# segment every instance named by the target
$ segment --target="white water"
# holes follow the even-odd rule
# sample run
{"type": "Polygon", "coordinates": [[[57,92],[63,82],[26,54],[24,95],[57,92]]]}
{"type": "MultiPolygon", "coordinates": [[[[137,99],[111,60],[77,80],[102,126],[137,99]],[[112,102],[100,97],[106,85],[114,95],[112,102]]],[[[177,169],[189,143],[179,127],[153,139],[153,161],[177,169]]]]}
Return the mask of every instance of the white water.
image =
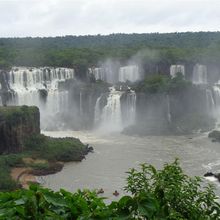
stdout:
{"type": "Polygon", "coordinates": [[[113,69],[111,65],[109,67],[108,65],[106,66],[93,68],[89,68],[89,74],[92,74],[96,80],[100,80],[113,84],[119,82],[125,82],[127,81],[134,82],[138,80],[140,80],[140,74],[138,66],[134,65],[132,65],[120,67],[118,72],[113,71],[113,69]]]}
{"type": "Polygon", "coordinates": [[[168,94],[167,97],[167,118],[169,123],[173,122],[172,121],[171,115],[170,102],[170,98],[168,94]]]}
{"type": "Polygon", "coordinates": [[[207,105],[207,109],[208,109],[210,113],[214,113],[216,107],[215,104],[214,99],[212,93],[213,92],[209,89],[206,89],[206,95],[207,105]]]}
{"type": "Polygon", "coordinates": [[[114,83],[118,81],[115,78],[115,74],[110,67],[101,67],[97,68],[98,67],[94,68],[89,68],[89,73],[94,75],[95,80],[101,80],[108,83],[114,83]]]}
{"type": "Polygon", "coordinates": [[[183,76],[185,76],[185,69],[184,65],[171,65],[170,68],[170,74],[172,78],[176,76],[178,72],[179,73],[182,73],[183,76]]]}
{"type": "Polygon", "coordinates": [[[134,65],[129,65],[131,66],[125,66],[120,68],[119,71],[119,82],[125,82],[127,81],[134,82],[141,79],[140,78],[139,70],[138,66],[134,65]]]}
{"type": "Polygon", "coordinates": [[[94,75],[95,79],[98,80],[106,81],[106,77],[105,70],[104,68],[89,68],[89,73],[94,75]]]}
{"type": "Polygon", "coordinates": [[[136,95],[135,91],[130,90],[130,91],[126,93],[124,108],[122,108],[121,103],[121,98],[124,93],[123,91],[117,91],[114,87],[110,87],[109,89],[110,91],[107,98],[107,102],[105,106],[102,108],[100,104],[101,100],[103,97],[102,95],[97,99],[95,107],[95,116],[94,120],[95,124],[95,128],[100,132],[103,133],[120,132],[126,127],[135,123],[136,115],[136,95]],[[123,111],[121,110],[124,109],[123,111]]]}
{"type": "MultiPolygon", "coordinates": [[[[136,115],[136,95],[135,91],[133,91],[131,90],[127,95],[126,104],[125,121],[123,123],[123,127],[126,127],[135,123],[136,115]]],[[[123,112],[122,114],[124,114],[123,112]]]]}
{"type": "Polygon", "coordinates": [[[107,103],[102,110],[102,112],[100,116],[100,123],[98,129],[101,132],[117,132],[121,131],[123,127],[122,124],[121,102],[120,99],[123,92],[119,91],[118,91],[113,87],[110,87],[110,90],[109,95],[107,99],[107,103]]]}
{"type": "Polygon", "coordinates": [[[207,67],[205,65],[197,64],[194,67],[193,71],[193,75],[192,80],[193,84],[207,84],[207,67]]]}
{"type": "Polygon", "coordinates": [[[99,125],[100,121],[101,109],[100,103],[102,96],[102,94],[97,100],[95,105],[95,109],[94,113],[95,115],[94,122],[95,126],[99,125]]]}
{"type": "Polygon", "coordinates": [[[14,67],[9,73],[9,83],[10,89],[14,90],[14,96],[11,101],[10,105],[29,105],[27,106],[35,105],[39,107],[41,115],[41,125],[43,129],[53,126],[58,122],[57,114],[62,112],[68,111],[68,92],[64,90],[60,90],[58,86],[60,82],[64,82],[67,80],[74,78],[74,70],[66,68],[46,68],[48,67],[40,68],[14,67]],[[40,90],[44,90],[47,94],[46,98],[45,96],[46,102],[41,98],[39,92],[40,90]]]}

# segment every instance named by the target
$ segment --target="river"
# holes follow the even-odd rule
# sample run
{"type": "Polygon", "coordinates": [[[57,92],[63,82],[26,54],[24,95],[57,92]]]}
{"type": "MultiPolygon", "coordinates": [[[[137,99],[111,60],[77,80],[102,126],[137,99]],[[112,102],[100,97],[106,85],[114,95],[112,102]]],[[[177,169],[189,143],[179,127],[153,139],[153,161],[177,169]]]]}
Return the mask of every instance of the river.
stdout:
{"type": "MultiPolygon", "coordinates": [[[[54,190],[58,190],[62,188],[70,191],[74,191],[78,189],[98,189],[103,188],[105,192],[103,195],[113,200],[114,196],[111,193],[115,190],[119,191],[122,196],[123,193],[123,188],[127,174],[128,169],[133,167],[137,168],[139,164],[144,162],[149,163],[160,169],[165,162],[173,162],[175,158],[179,158],[181,166],[188,175],[193,176],[203,176],[205,172],[210,170],[214,172],[220,172],[220,143],[214,143],[209,139],[207,138],[207,134],[199,134],[187,136],[149,136],[145,137],[129,136],[119,134],[101,135],[94,132],[82,131],[63,131],[61,132],[42,132],[46,135],[54,137],[77,137],[84,143],[88,143],[94,147],[94,153],[89,153],[82,162],[76,162],[66,163],[62,171],[56,174],[46,176],[40,178],[44,186],[48,187],[54,190]]],[[[217,194],[220,195],[220,189],[216,180],[215,184],[217,187],[217,194]]]]}

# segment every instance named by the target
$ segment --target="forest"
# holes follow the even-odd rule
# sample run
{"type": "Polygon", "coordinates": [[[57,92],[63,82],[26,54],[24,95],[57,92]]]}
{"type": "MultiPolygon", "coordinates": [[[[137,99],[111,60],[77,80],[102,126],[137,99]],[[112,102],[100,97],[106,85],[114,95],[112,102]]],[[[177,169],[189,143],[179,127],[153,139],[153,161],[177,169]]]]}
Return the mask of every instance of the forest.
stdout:
{"type": "Polygon", "coordinates": [[[187,32],[185,33],[172,33],[162,34],[158,33],[144,34],[119,34],[87,36],[73,36],[33,38],[29,37],[23,38],[0,38],[0,69],[8,68],[11,66],[31,66],[36,67],[43,66],[72,67],[83,70],[89,66],[95,66],[106,59],[111,58],[116,60],[122,63],[134,57],[138,57],[139,61],[159,63],[164,62],[169,64],[174,63],[185,62],[218,63],[220,58],[220,32],[187,32]]]}

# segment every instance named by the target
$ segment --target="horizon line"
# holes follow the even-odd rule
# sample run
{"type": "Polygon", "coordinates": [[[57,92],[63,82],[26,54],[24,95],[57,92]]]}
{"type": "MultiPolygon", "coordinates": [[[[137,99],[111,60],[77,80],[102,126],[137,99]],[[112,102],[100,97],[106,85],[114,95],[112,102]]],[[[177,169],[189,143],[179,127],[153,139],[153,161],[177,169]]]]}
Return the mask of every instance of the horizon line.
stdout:
{"type": "Polygon", "coordinates": [[[105,34],[98,33],[96,34],[81,34],[77,35],[71,34],[64,35],[48,36],[13,36],[15,37],[9,36],[6,37],[0,36],[0,39],[14,39],[31,38],[55,38],[72,37],[93,37],[102,36],[104,37],[114,35],[144,35],[156,34],[160,35],[171,34],[179,34],[194,33],[192,34],[201,33],[220,33],[220,31],[219,30],[213,31],[204,31],[200,30],[202,31],[188,31],[164,32],[144,32],[140,33],[136,32],[131,33],[121,32],[116,32],[105,34]]]}

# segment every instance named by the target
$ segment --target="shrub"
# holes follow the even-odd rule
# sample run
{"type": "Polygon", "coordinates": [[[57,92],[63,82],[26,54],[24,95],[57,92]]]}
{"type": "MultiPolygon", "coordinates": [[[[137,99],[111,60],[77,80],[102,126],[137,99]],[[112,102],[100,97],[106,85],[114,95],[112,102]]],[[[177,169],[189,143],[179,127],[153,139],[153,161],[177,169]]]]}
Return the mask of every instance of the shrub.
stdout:
{"type": "Polygon", "coordinates": [[[77,161],[82,160],[82,159],[86,153],[86,149],[85,145],[81,143],[79,139],[73,138],[54,138],[43,136],[45,135],[39,134],[41,135],[34,135],[29,138],[26,142],[25,146],[25,150],[29,152],[30,155],[51,161],[64,161],[62,162],[77,161]]]}
{"type": "Polygon", "coordinates": [[[104,202],[104,198],[98,197],[96,193],[87,190],[71,193],[61,189],[59,192],[54,192],[48,189],[45,189],[35,185],[32,185],[29,190],[19,190],[15,192],[7,193],[0,193],[0,219],[18,219],[26,220],[31,219],[35,220],[46,219],[61,219],[66,220],[70,219],[83,220],[101,219],[116,220],[136,220],[190,220],[215,220],[220,219],[220,205],[216,201],[216,197],[211,186],[205,187],[201,187],[201,181],[198,177],[192,178],[185,175],[179,165],[177,160],[171,164],[165,164],[163,170],[156,170],[153,166],[145,164],[141,164],[141,170],[131,169],[128,173],[127,184],[124,189],[132,195],[123,196],[119,201],[115,201],[108,205],[104,202]]]}

